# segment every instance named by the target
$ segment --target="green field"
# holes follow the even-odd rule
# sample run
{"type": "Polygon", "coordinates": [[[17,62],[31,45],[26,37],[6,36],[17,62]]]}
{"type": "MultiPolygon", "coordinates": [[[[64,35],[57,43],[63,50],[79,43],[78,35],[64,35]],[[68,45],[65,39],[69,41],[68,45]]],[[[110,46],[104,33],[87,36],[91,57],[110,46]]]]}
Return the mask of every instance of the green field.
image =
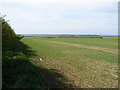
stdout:
{"type": "Polygon", "coordinates": [[[35,54],[36,55],[29,57],[31,58],[31,62],[38,67],[42,67],[49,71],[49,73],[43,71],[42,73],[41,71],[41,76],[45,81],[45,82],[49,84],[48,86],[53,87],[67,87],[72,86],[70,87],[89,88],[103,88],[103,87],[107,88],[111,88],[118,87],[118,74],[117,76],[118,70],[118,41],[117,39],[103,38],[23,38],[21,41],[25,44],[30,47],[30,50],[33,50],[35,54]]]}

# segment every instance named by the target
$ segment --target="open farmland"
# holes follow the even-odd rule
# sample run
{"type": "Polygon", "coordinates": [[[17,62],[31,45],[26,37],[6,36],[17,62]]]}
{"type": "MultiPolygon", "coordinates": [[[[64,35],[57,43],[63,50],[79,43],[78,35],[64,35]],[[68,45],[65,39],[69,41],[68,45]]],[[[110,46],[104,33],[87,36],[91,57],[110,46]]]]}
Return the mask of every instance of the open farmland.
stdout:
{"type": "Polygon", "coordinates": [[[50,71],[57,72],[55,73],[49,72],[49,73],[42,71],[40,75],[42,76],[47,86],[45,87],[67,87],[92,88],[113,88],[118,87],[118,74],[117,76],[118,70],[118,41],[117,39],[105,38],[23,38],[21,41],[30,47],[30,49],[34,51],[36,55],[31,57],[31,62],[35,65],[39,67],[43,67],[50,71]]]}

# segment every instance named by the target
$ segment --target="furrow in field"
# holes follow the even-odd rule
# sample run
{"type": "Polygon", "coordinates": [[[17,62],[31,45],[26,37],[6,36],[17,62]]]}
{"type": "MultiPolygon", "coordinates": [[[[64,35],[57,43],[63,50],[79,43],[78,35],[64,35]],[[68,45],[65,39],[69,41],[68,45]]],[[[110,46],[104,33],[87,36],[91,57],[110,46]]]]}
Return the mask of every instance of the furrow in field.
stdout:
{"type": "Polygon", "coordinates": [[[109,49],[107,48],[95,47],[96,46],[92,47],[94,46],[89,46],[78,44],[72,44],[64,42],[54,41],[49,41],[47,42],[55,43],[62,44],[75,47],[84,48],[92,49],[99,50],[110,53],[117,54],[118,52],[118,50],[109,49]]]}

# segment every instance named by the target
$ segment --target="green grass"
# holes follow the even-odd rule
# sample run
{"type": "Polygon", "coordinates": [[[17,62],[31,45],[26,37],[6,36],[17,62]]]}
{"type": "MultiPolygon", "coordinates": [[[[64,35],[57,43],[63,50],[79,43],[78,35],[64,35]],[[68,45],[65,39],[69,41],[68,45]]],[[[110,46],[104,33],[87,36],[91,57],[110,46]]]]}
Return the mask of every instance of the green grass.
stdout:
{"type": "Polygon", "coordinates": [[[26,38],[22,39],[22,42],[28,45],[33,50],[37,52],[34,54],[38,55],[31,58],[32,60],[33,58],[32,62],[39,67],[40,66],[44,67],[51,70],[52,69],[58,70],[61,73],[66,77],[68,78],[68,83],[74,83],[73,84],[73,86],[80,87],[92,87],[96,88],[105,87],[111,88],[109,87],[117,87],[117,69],[118,55],[110,52],[105,52],[101,50],[99,50],[84,48],[76,47],[58,43],[50,42],[48,41],[52,41],[63,42],[71,44],[82,44],[82,45],[105,48],[115,50],[117,50],[117,40],[115,39],[110,39],[92,38],[26,38]],[[39,61],[39,57],[43,59],[43,62],[39,61]],[[70,82],[70,80],[74,80],[72,81],[70,82]]]}
{"type": "Polygon", "coordinates": [[[3,89],[10,88],[30,88],[42,90],[49,90],[47,89],[53,86],[52,84],[54,84],[54,87],[62,87],[63,85],[65,86],[63,81],[66,81],[66,79],[62,74],[57,72],[57,71],[52,70],[39,66],[38,67],[35,63],[35,60],[33,64],[32,57],[39,57],[36,55],[36,51],[32,50],[29,46],[21,42],[18,42],[15,48],[14,47],[14,51],[7,51],[4,53],[3,54],[3,61],[2,65],[3,71],[3,78],[2,87],[3,89]],[[58,80],[58,78],[63,78],[63,80],[58,80]],[[48,81],[54,81],[50,83],[48,81]]]}
{"type": "MultiPolygon", "coordinates": [[[[52,40],[54,39],[25,39],[22,41],[28,45],[30,45],[33,49],[33,50],[37,51],[37,54],[42,56],[43,55],[51,57],[69,57],[71,58],[75,56],[75,57],[78,56],[80,56],[77,58],[88,58],[96,60],[101,60],[109,62],[117,63],[118,62],[117,58],[117,54],[107,53],[102,51],[90,49],[82,48],[75,47],[64,45],[58,45],[60,44],[46,42],[47,40],[50,41],[48,40],[52,40]],[[65,53],[67,54],[63,53],[66,51],[71,52],[71,54],[65,53]]],[[[56,41],[61,41],[61,38],[56,38],[56,41]]],[[[72,38],[75,39],[74,41],[76,41],[76,39],[77,38],[72,38]]],[[[117,44],[116,47],[117,49],[117,44]]],[[[65,39],[66,41],[66,38],[65,39]]]]}
{"type": "MultiPolygon", "coordinates": [[[[108,48],[117,49],[118,47],[117,48],[118,40],[119,39],[102,38],[53,38],[50,40],[55,41],[59,41],[71,43],[78,44],[86,45],[91,46],[96,46],[108,48]]],[[[47,39],[43,39],[45,40],[49,40],[48,37],[47,39]]]]}

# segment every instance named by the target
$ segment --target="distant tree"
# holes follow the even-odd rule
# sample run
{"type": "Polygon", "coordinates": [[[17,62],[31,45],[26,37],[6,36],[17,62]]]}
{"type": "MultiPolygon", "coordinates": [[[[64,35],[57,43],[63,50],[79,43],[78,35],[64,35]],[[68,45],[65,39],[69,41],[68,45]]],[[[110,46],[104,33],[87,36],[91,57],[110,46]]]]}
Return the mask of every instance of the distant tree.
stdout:
{"type": "Polygon", "coordinates": [[[23,38],[25,36],[17,35],[17,39],[19,40],[23,38]]]}

